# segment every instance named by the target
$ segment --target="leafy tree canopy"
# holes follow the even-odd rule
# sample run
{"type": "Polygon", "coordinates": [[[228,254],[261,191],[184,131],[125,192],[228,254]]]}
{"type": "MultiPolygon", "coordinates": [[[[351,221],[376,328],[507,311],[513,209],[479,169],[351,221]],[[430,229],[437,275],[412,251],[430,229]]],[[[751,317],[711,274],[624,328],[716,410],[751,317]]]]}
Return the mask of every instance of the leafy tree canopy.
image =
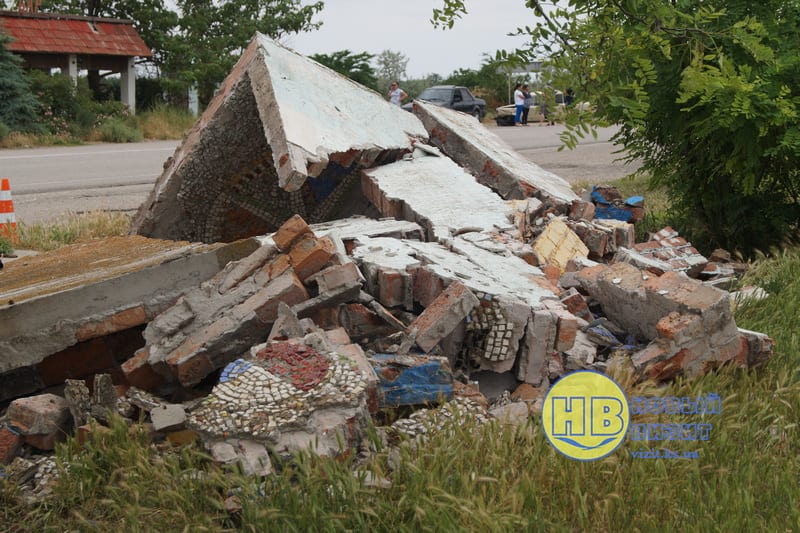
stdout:
{"type": "MultiPolygon", "coordinates": [[[[629,150],[630,157],[640,159],[656,184],[666,184],[685,230],[694,240],[750,253],[757,248],[766,248],[796,231],[800,217],[800,91],[796,80],[800,79],[800,2],[789,0],[577,0],[554,2],[524,0],[540,21],[531,27],[517,29],[517,33],[530,36],[530,46],[511,54],[499,53],[497,60],[547,58],[554,69],[571,73],[579,99],[589,99],[596,107],[595,117],[572,117],[564,139],[568,145],[576,143],[576,136],[589,131],[588,124],[606,120],[622,127],[617,139],[629,150]]],[[[443,0],[443,8],[434,10],[433,23],[450,27],[467,9],[465,0],[443,0]]]]}
{"type": "Polygon", "coordinates": [[[374,56],[366,52],[356,54],[348,50],[342,50],[328,54],[319,54],[311,55],[310,58],[355,81],[373,90],[378,90],[376,75],[371,63],[374,56]]]}
{"type": "Polygon", "coordinates": [[[375,59],[377,67],[377,75],[379,84],[383,88],[387,88],[392,81],[398,81],[406,79],[406,70],[409,59],[403,53],[386,49],[382,51],[375,59]]]}

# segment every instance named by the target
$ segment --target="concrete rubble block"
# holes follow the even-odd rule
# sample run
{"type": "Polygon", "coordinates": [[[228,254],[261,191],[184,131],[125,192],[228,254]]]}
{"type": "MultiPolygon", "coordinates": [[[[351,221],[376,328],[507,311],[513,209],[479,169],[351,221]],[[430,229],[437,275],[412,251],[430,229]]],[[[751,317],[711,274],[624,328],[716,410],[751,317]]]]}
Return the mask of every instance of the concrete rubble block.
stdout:
{"type": "Polygon", "coordinates": [[[310,226],[315,235],[322,236],[335,236],[345,247],[345,255],[349,254],[349,250],[355,240],[361,237],[373,238],[378,237],[390,237],[398,239],[424,240],[424,230],[417,224],[412,222],[390,218],[373,219],[362,216],[354,216],[346,218],[314,224],[310,226]]]}
{"type": "Polygon", "coordinates": [[[642,339],[651,340],[657,336],[655,325],[669,311],[653,307],[648,300],[644,284],[651,276],[630,265],[623,263],[618,263],[610,266],[600,266],[578,272],[578,279],[586,292],[600,303],[605,315],[617,323],[624,329],[642,339]]]}
{"type": "Polygon", "coordinates": [[[476,294],[480,304],[472,309],[466,325],[466,331],[472,333],[472,338],[478,340],[480,346],[473,353],[477,352],[477,360],[481,370],[490,370],[497,373],[509,372],[513,368],[519,349],[520,343],[524,336],[531,310],[528,305],[512,297],[491,295],[480,292],[476,294]]]}
{"type": "Polygon", "coordinates": [[[587,321],[592,321],[594,318],[589,308],[585,297],[574,288],[570,288],[562,294],[560,300],[567,310],[575,316],[587,321]]]}
{"type": "Polygon", "coordinates": [[[335,455],[348,449],[358,441],[369,419],[366,403],[366,378],[351,359],[332,353],[322,353],[299,342],[279,342],[266,345],[247,358],[234,361],[223,370],[218,383],[206,399],[188,414],[187,426],[198,432],[207,440],[232,439],[247,439],[275,448],[278,452],[293,451],[301,447],[310,448],[322,455],[335,455]]]}
{"type": "Polygon", "coordinates": [[[17,432],[13,430],[3,423],[0,427],[0,464],[9,464],[13,459],[19,455],[23,444],[23,437],[17,432]]]}
{"type": "Polygon", "coordinates": [[[427,307],[443,292],[445,287],[444,280],[434,274],[431,270],[424,268],[415,269],[413,289],[413,300],[418,303],[423,307],[427,307]]]}
{"type": "Polygon", "coordinates": [[[652,235],[649,241],[633,245],[634,249],[642,255],[662,261],[669,264],[672,271],[683,272],[690,277],[694,278],[699,276],[708,264],[708,260],[703,256],[674,230],[669,226],[652,235]]]}
{"type": "Polygon", "coordinates": [[[425,353],[429,352],[463,320],[480,302],[470,290],[460,282],[454,281],[429,305],[409,327],[410,330],[417,329],[416,343],[425,353]]]}
{"type": "Polygon", "coordinates": [[[476,182],[474,177],[466,172],[447,157],[436,157],[416,151],[412,159],[400,161],[363,172],[362,186],[366,195],[383,215],[413,221],[425,228],[429,240],[441,240],[468,230],[481,231],[513,228],[513,210],[503,199],[486,187],[476,182]]]}
{"type": "Polygon", "coordinates": [[[450,400],[453,395],[453,377],[446,359],[440,357],[418,356],[390,354],[376,354],[370,358],[379,381],[379,406],[384,407],[397,407],[405,405],[420,405],[450,400]]]}
{"type": "Polygon", "coordinates": [[[427,138],[427,132],[416,117],[388,103],[378,94],[257,33],[204,112],[166,167],[155,188],[134,219],[133,228],[136,233],[208,242],[229,240],[238,236],[265,234],[275,230],[291,215],[300,214],[308,222],[334,218],[347,207],[349,194],[357,184],[357,170],[395,159],[411,148],[412,140],[427,138]]]}
{"type": "Polygon", "coordinates": [[[668,263],[640,253],[635,250],[626,248],[620,248],[616,253],[613,259],[613,263],[627,263],[632,265],[639,269],[648,271],[656,275],[660,275],[672,269],[672,266],[668,263]]]}
{"type": "Polygon", "coordinates": [[[150,417],[156,432],[167,432],[176,431],[184,428],[186,423],[187,417],[186,412],[183,406],[179,404],[174,404],[164,403],[150,410],[150,417]]]}
{"type": "Polygon", "coordinates": [[[295,312],[285,302],[280,302],[278,308],[278,316],[273,325],[267,340],[269,342],[275,340],[286,340],[292,338],[301,338],[306,334],[306,330],[301,323],[295,312]]]}
{"type": "Polygon", "coordinates": [[[258,269],[264,266],[266,262],[274,257],[277,253],[276,246],[268,245],[262,245],[258,249],[248,256],[236,262],[231,269],[220,282],[217,289],[221,293],[228,292],[246,278],[252,275],[258,269]]]}
{"type": "Polygon", "coordinates": [[[493,407],[489,409],[489,414],[499,422],[502,424],[518,426],[519,425],[523,425],[528,421],[529,415],[529,409],[527,404],[523,402],[513,402],[505,405],[493,407]]]}
{"type": "Polygon", "coordinates": [[[516,376],[519,380],[537,387],[544,382],[548,375],[550,354],[554,351],[557,334],[558,319],[552,312],[542,310],[533,312],[529,319],[524,339],[521,343],[520,351],[517,361],[516,376]]]}
{"type": "Polygon", "coordinates": [[[30,397],[17,399],[11,402],[8,408],[7,415],[8,423],[24,437],[26,443],[43,450],[50,450],[54,449],[56,442],[63,441],[66,437],[66,433],[69,427],[70,417],[69,407],[65,399],[59,396],[50,393],[30,397]]]}
{"type": "Polygon", "coordinates": [[[125,376],[127,383],[144,390],[151,390],[155,389],[164,383],[164,378],[152,368],[148,361],[150,352],[148,348],[143,348],[138,351],[130,358],[121,365],[121,369],[125,376]]]}
{"type": "Polygon", "coordinates": [[[710,334],[726,327],[733,321],[729,293],[704,284],[687,276],[674,272],[668,272],[658,277],[653,276],[644,281],[644,286],[650,306],[660,310],[662,316],[674,311],[695,314],[702,316],[704,330],[710,334]]]}
{"type": "Polygon", "coordinates": [[[241,320],[253,312],[262,324],[272,324],[277,317],[278,306],[282,302],[291,306],[307,300],[309,296],[299,277],[292,271],[287,271],[259,290],[242,303],[230,310],[230,314],[234,319],[241,320]]]}
{"type": "Polygon", "coordinates": [[[408,310],[413,310],[413,277],[411,273],[407,271],[400,271],[390,268],[384,268],[378,267],[376,276],[377,294],[374,294],[382,305],[390,308],[397,307],[402,307],[408,310]]]}
{"type": "Polygon", "coordinates": [[[365,279],[354,262],[350,261],[343,264],[330,266],[307,278],[306,283],[311,282],[315,282],[320,293],[327,292],[346,285],[361,284],[365,279]]]}
{"type": "Polygon", "coordinates": [[[340,306],[338,314],[338,321],[346,330],[349,336],[355,340],[362,340],[366,338],[375,338],[387,335],[395,332],[396,328],[388,324],[376,313],[365,305],[358,303],[353,303],[340,306]]]}
{"type": "Polygon", "coordinates": [[[65,381],[64,396],[73,420],[73,427],[79,427],[87,424],[91,415],[92,399],[88,388],[83,380],[73,380],[69,379],[65,381]]]}
{"type": "Polygon", "coordinates": [[[579,330],[576,334],[575,341],[572,347],[564,351],[566,362],[566,370],[568,371],[587,368],[595,362],[598,348],[597,344],[591,341],[588,335],[584,332],[579,330]]]}
{"type": "Polygon", "coordinates": [[[556,338],[555,343],[555,349],[560,352],[566,351],[573,347],[578,330],[578,324],[577,317],[565,309],[557,309],[551,311],[556,318],[557,322],[556,338]]]}
{"type": "Polygon", "coordinates": [[[413,105],[414,114],[419,117],[430,135],[431,142],[461,166],[469,170],[480,183],[490,188],[507,200],[534,197],[554,205],[563,215],[568,212],[574,200],[580,200],[566,181],[529,161],[514,151],[498,137],[468,115],[418,100],[413,105]]]}
{"type": "Polygon", "coordinates": [[[264,444],[244,439],[228,439],[230,440],[207,442],[206,447],[214,460],[225,465],[230,465],[236,463],[240,465],[244,474],[250,476],[266,476],[272,473],[271,459],[264,444]]]}
{"type": "Polygon", "coordinates": [[[556,218],[548,223],[545,231],[540,234],[533,243],[534,250],[539,260],[539,264],[551,264],[557,266],[563,273],[566,269],[568,262],[575,257],[586,257],[590,251],[587,247],[562,219],[556,218]]]}
{"type": "Polygon", "coordinates": [[[331,330],[325,331],[325,335],[328,340],[332,345],[337,347],[351,344],[351,340],[345,328],[341,327],[331,330]]]}
{"type": "Polygon", "coordinates": [[[95,371],[104,370],[116,364],[105,340],[109,334],[124,335],[135,330],[193,288],[217,274],[228,261],[245,256],[255,249],[255,243],[237,243],[229,245],[204,245],[162,241],[131,236],[109,238],[71,246],[27,258],[19,277],[4,274],[0,302],[14,301],[13,305],[0,305],[0,395],[4,389],[3,382],[14,379],[14,395],[2,397],[0,401],[39,390],[38,384],[61,384],[66,377],[85,377],[66,368],[84,362],[95,371]],[[47,376],[23,381],[12,375],[13,371],[42,364],[47,376]],[[100,350],[111,363],[97,367],[100,350]]]}
{"type": "Polygon", "coordinates": [[[739,328],[739,332],[741,336],[741,350],[737,355],[735,359],[738,365],[748,367],[753,367],[768,361],[772,356],[775,345],[775,341],[762,333],[752,331],[739,328]]]}

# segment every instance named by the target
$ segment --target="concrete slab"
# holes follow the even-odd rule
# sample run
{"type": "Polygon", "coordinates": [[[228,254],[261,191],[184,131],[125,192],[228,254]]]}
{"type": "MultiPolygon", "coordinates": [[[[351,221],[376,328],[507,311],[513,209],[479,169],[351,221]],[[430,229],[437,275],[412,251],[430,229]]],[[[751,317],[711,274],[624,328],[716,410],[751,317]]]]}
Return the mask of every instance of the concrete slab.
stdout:
{"type": "MultiPolygon", "coordinates": [[[[44,383],[36,378],[44,371],[51,372],[59,366],[57,361],[50,361],[49,357],[77,344],[142,325],[171,304],[178,297],[219,272],[229,261],[243,257],[257,248],[257,242],[248,240],[226,245],[205,245],[194,243],[154,240],[136,236],[96,240],[25,258],[11,263],[4,269],[0,285],[0,400],[20,394],[20,377],[15,370],[30,369],[30,383],[23,387],[30,393],[44,383]],[[47,368],[31,368],[47,359],[47,368]]],[[[75,352],[66,365],[80,365],[80,353],[75,352]]],[[[96,350],[86,357],[98,357],[96,350]]]]}
{"type": "Polygon", "coordinates": [[[422,121],[430,135],[431,142],[460,165],[466,168],[483,184],[489,187],[505,199],[520,199],[532,196],[553,204],[564,214],[568,213],[572,202],[579,199],[565,180],[519,155],[497,136],[469,115],[417,100],[413,106],[414,112],[422,121]]]}
{"type": "Polygon", "coordinates": [[[430,155],[418,149],[411,158],[363,172],[362,189],[367,197],[383,215],[416,222],[426,229],[428,240],[437,241],[468,231],[513,230],[513,210],[503,199],[487,187],[480,184],[469,174],[447,157],[430,155]]]}
{"type": "Polygon", "coordinates": [[[358,201],[358,170],[395,159],[410,149],[412,140],[428,138],[426,130],[415,116],[389,104],[378,94],[317,63],[257,34],[220,88],[213,100],[169,161],[146,202],[140,208],[131,226],[134,233],[153,237],[214,242],[270,233],[295,213],[312,223],[360,213],[368,204],[358,201]]]}

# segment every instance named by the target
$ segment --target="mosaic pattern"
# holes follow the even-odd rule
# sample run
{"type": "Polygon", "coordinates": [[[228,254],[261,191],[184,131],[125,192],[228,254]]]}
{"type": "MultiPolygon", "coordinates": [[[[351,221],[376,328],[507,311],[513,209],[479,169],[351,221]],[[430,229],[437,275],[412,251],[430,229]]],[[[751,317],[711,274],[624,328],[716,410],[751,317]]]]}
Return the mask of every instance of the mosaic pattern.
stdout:
{"type": "Polygon", "coordinates": [[[436,409],[422,409],[415,412],[407,418],[398,420],[391,425],[391,429],[401,435],[411,438],[420,437],[447,429],[447,425],[455,421],[462,421],[468,419],[479,424],[488,423],[489,417],[484,407],[469,398],[459,397],[436,409]]]}
{"type": "Polygon", "coordinates": [[[478,292],[476,295],[480,301],[480,305],[475,307],[467,318],[466,323],[467,338],[472,342],[467,343],[468,358],[473,361],[482,358],[493,362],[504,361],[516,355],[509,348],[515,325],[506,318],[498,301],[492,295],[478,292]]]}
{"type": "Polygon", "coordinates": [[[286,343],[276,343],[262,350],[251,361],[235,360],[224,369],[220,381],[209,396],[189,416],[189,425],[195,429],[211,435],[226,438],[238,436],[259,439],[277,439],[282,431],[304,427],[310,415],[318,409],[339,406],[351,407],[364,403],[366,396],[366,382],[364,376],[348,361],[336,355],[322,354],[305,345],[286,343]]]}

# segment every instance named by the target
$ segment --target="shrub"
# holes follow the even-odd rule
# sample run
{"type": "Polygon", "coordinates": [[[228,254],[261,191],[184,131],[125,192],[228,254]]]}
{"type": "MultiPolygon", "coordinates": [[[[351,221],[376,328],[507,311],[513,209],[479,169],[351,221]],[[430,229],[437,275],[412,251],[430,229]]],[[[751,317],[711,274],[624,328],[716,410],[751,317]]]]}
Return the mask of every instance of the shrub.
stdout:
{"type": "Polygon", "coordinates": [[[113,116],[101,124],[98,130],[100,140],[107,142],[121,143],[132,142],[139,142],[143,140],[143,135],[141,131],[124,120],[113,116]]]}
{"type": "Polygon", "coordinates": [[[2,140],[6,138],[10,133],[10,128],[0,121],[0,140],[2,140]]]}

